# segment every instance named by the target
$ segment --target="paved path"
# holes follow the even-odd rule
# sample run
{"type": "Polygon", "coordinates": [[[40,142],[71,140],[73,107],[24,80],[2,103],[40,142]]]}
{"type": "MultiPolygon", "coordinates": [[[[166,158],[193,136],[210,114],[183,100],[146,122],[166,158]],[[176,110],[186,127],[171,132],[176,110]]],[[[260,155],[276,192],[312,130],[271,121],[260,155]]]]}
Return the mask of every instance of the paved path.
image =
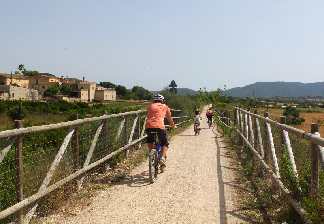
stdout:
{"type": "Polygon", "coordinates": [[[170,145],[170,149],[166,172],[158,176],[158,180],[153,184],[149,184],[147,180],[148,167],[146,162],[134,169],[131,176],[124,181],[98,194],[93,201],[88,207],[72,217],[63,217],[59,215],[47,219],[46,223],[91,223],[95,224],[120,223],[139,223],[143,224],[150,223],[191,223],[195,224],[202,223],[245,223],[236,212],[234,204],[235,197],[235,162],[233,162],[228,150],[224,145],[224,140],[220,138],[215,138],[215,134],[212,130],[207,128],[206,120],[203,120],[201,134],[198,136],[193,136],[193,128],[191,127],[173,138],[170,145]]]}

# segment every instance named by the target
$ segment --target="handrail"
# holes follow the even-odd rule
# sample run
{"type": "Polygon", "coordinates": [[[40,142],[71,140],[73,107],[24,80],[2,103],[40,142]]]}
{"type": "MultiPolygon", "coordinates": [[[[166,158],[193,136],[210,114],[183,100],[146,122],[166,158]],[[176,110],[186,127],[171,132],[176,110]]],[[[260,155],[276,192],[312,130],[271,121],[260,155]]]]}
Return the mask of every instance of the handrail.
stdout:
{"type": "MultiPolygon", "coordinates": [[[[28,223],[37,209],[37,203],[31,208],[26,216],[23,215],[23,209],[35,203],[40,199],[62,186],[107,161],[114,156],[124,151],[126,152],[126,157],[131,146],[141,143],[146,137],[145,132],[146,116],[143,122],[143,115],[147,110],[137,110],[118,114],[104,115],[97,117],[87,118],[53,124],[22,128],[20,120],[16,129],[4,131],[0,132],[0,139],[9,138],[10,142],[17,141],[16,152],[16,195],[19,199],[16,204],[7,208],[0,212],[0,220],[17,213],[17,223],[28,223]],[[43,132],[63,128],[70,128],[64,139],[38,191],[38,192],[26,198],[23,198],[23,183],[20,178],[23,172],[23,157],[22,155],[24,135],[32,133],[43,132]],[[80,144],[79,129],[82,124],[91,123],[92,122],[101,121],[98,126],[94,136],[90,135],[88,137],[92,138],[90,147],[83,165],[83,167],[77,167],[74,173],[50,185],[54,173],[58,168],[60,161],[62,161],[65,153],[70,144],[76,152],[73,159],[79,159],[80,154],[80,144]],[[107,155],[103,155],[103,158],[91,162],[99,138],[101,134],[107,134],[108,123],[108,119],[122,117],[120,122],[115,139],[116,141],[123,136],[123,146],[107,155]],[[130,120],[127,116],[131,116],[133,120],[131,125],[129,124],[130,120]]],[[[4,149],[0,149],[0,164],[12,147],[13,143],[8,143],[4,149]]],[[[173,117],[179,121],[177,125],[181,125],[189,120],[182,121],[177,119],[188,118],[188,116],[179,116],[173,117]]],[[[79,188],[82,184],[83,178],[78,181],[79,188]]],[[[105,149],[109,146],[104,145],[105,149]]],[[[182,110],[174,110],[179,112],[182,110]]]]}
{"type": "Polygon", "coordinates": [[[290,131],[297,135],[298,135],[303,138],[311,141],[314,143],[324,147],[324,138],[322,138],[316,135],[294,127],[288,125],[282,124],[269,118],[264,117],[260,115],[252,113],[246,110],[236,107],[235,108],[237,109],[256,118],[258,118],[262,120],[270,123],[275,125],[282,130],[290,131]]]}
{"type": "Polygon", "coordinates": [[[111,118],[115,118],[124,116],[137,114],[147,112],[144,110],[137,110],[139,111],[134,111],[116,114],[106,115],[104,115],[97,117],[86,118],[74,120],[72,121],[62,122],[54,124],[35,126],[29,127],[16,129],[8,130],[0,132],[0,138],[3,138],[15,136],[23,134],[28,134],[28,133],[45,131],[62,128],[73,126],[81,125],[86,123],[103,120],[111,118]]]}
{"type": "MultiPolygon", "coordinates": [[[[272,134],[271,125],[278,128],[282,131],[282,138],[283,136],[282,144],[286,145],[286,149],[289,155],[288,159],[292,166],[294,176],[298,179],[298,175],[294,155],[289,137],[289,133],[292,133],[310,142],[311,156],[311,166],[310,191],[310,195],[314,196],[318,196],[319,188],[319,163],[321,163],[323,168],[324,152],[321,146],[324,146],[324,139],[319,136],[318,129],[312,127],[312,133],[307,132],[275,121],[267,117],[263,117],[238,107],[234,107],[234,123],[231,123],[231,117],[224,117],[219,114],[217,117],[218,121],[225,127],[235,131],[243,142],[252,152],[266,171],[270,174],[273,180],[273,184],[277,186],[287,197],[290,204],[303,220],[304,223],[312,223],[309,219],[305,210],[301,207],[301,203],[292,197],[292,193],[284,184],[281,179],[274,142],[274,138],[272,134]],[[267,152],[272,158],[272,166],[268,165],[264,157],[264,151],[260,129],[259,119],[263,121],[265,125],[265,130],[269,139],[266,139],[270,145],[269,150],[272,152],[267,152]],[[274,171],[270,168],[270,167],[274,167],[274,171]],[[252,124],[252,118],[254,119],[252,124]]],[[[297,188],[301,189],[297,180],[297,188]]]]}
{"type": "Polygon", "coordinates": [[[99,160],[83,168],[53,184],[48,187],[42,191],[39,192],[27,198],[26,198],[20,202],[2,211],[0,211],[0,220],[5,218],[15,213],[33,203],[34,203],[48,194],[61,187],[76,178],[85,173],[89,171],[108,160],[119,153],[125,150],[131,146],[137,143],[138,143],[146,138],[146,136],[134,141],[131,143],[124,146],[110,154],[99,160]]]}

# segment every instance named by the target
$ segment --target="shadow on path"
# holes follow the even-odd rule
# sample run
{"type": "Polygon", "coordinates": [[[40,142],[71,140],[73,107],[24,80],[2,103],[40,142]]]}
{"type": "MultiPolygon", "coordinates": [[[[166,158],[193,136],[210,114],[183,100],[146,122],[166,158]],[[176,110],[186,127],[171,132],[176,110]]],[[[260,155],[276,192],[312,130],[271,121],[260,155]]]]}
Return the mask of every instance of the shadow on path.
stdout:
{"type": "Polygon", "coordinates": [[[148,171],[143,171],[143,172],[138,174],[126,176],[118,181],[111,184],[116,185],[127,185],[130,187],[143,187],[151,184],[149,179],[149,175],[148,171]]]}
{"type": "MultiPolygon", "coordinates": [[[[217,155],[217,168],[219,192],[219,210],[220,218],[219,223],[222,224],[227,224],[226,209],[226,202],[224,185],[223,174],[221,163],[221,155],[220,151],[221,147],[219,143],[218,138],[216,138],[217,155]]],[[[218,134],[216,133],[215,133],[216,135],[218,134]]]]}
{"type": "Polygon", "coordinates": [[[223,175],[223,169],[229,169],[235,171],[233,172],[238,172],[240,169],[234,166],[233,167],[223,166],[221,161],[225,159],[234,159],[232,155],[227,150],[233,149],[232,147],[224,145],[225,146],[221,146],[221,144],[229,144],[229,142],[223,139],[217,132],[213,130],[214,134],[216,135],[215,140],[217,148],[217,172],[218,176],[219,196],[219,212],[220,216],[219,221],[220,224],[229,224],[227,216],[228,215],[235,217],[245,223],[254,224],[259,223],[254,219],[242,213],[245,210],[256,210],[253,208],[244,208],[231,210],[227,210],[226,204],[225,189],[225,185],[234,188],[239,191],[248,192],[250,193],[251,191],[241,186],[239,180],[236,180],[224,182],[223,175]],[[225,149],[226,151],[220,151],[225,149]]]}

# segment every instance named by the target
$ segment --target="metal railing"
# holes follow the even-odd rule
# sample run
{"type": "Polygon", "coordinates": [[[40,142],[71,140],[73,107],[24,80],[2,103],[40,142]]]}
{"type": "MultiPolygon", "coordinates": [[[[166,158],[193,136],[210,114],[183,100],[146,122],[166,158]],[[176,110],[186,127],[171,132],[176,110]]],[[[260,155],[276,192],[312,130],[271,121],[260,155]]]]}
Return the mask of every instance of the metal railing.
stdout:
{"type": "MultiPolygon", "coordinates": [[[[103,164],[121,152],[125,152],[126,158],[131,147],[142,142],[145,138],[146,111],[140,110],[125,113],[106,115],[53,124],[23,128],[21,121],[16,121],[16,129],[4,131],[0,132],[0,197],[3,196],[3,201],[7,206],[2,205],[0,213],[0,222],[15,214],[17,223],[28,223],[35,215],[38,205],[39,200],[73,180],[77,180],[77,185],[80,190],[84,180],[84,175],[89,171],[103,164]]],[[[179,115],[173,118],[180,124],[188,121],[187,116],[181,116],[179,115]]],[[[182,111],[174,110],[174,114],[182,111]]]]}
{"type": "Polygon", "coordinates": [[[324,168],[324,151],[322,147],[324,146],[324,139],[320,137],[318,124],[312,124],[310,133],[290,126],[285,124],[285,117],[281,116],[281,122],[275,121],[269,118],[269,113],[266,112],[263,116],[258,115],[256,111],[254,113],[235,106],[232,114],[228,113],[224,116],[218,116],[218,121],[225,127],[234,131],[239,137],[241,144],[250,150],[266,172],[270,175],[276,188],[285,195],[293,209],[298,213],[305,223],[311,223],[304,208],[302,208],[300,198],[293,195],[296,195],[286,181],[287,177],[281,177],[280,162],[284,161],[283,154],[287,154],[287,159],[292,171],[292,179],[296,180],[295,190],[300,191],[298,172],[303,172],[308,160],[310,164],[309,195],[315,198],[320,196],[319,176],[320,174],[320,163],[324,168]],[[303,156],[295,156],[296,153],[302,154],[303,156]],[[301,147],[301,145],[306,146],[309,150],[301,147]]]}

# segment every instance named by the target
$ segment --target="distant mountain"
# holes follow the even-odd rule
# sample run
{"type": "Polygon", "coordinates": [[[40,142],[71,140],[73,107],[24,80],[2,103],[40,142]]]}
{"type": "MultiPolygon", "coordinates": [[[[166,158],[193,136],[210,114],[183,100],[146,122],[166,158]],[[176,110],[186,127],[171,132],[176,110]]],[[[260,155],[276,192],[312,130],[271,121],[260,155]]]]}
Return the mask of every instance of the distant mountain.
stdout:
{"type": "Polygon", "coordinates": [[[254,97],[252,96],[265,98],[278,97],[300,97],[313,96],[311,97],[320,96],[324,96],[324,82],[309,83],[291,82],[258,82],[242,87],[238,87],[227,90],[225,94],[236,97],[254,97]]]}
{"type": "MultiPolygon", "coordinates": [[[[184,96],[192,96],[197,94],[198,92],[194,90],[187,88],[177,88],[177,95],[184,96]]],[[[162,91],[152,91],[153,94],[161,92],[162,91]]]]}

